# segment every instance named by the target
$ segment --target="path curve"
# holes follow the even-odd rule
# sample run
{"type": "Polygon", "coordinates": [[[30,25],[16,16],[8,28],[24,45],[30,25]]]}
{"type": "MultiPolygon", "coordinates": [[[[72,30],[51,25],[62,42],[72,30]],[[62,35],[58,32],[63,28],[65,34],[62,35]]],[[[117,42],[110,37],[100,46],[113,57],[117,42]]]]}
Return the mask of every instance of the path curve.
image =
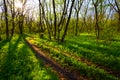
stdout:
{"type": "MultiPolygon", "coordinates": [[[[79,76],[80,75],[75,75],[70,72],[66,71],[67,70],[63,68],[57,63],[53,60],[51,59],[42,52],[39,48],[32,44],[28,41],[25,39],[25,41],[36,54],[37,56],[38,57],[43,60],[45,64],[49,65],[54,68],[56,72],[60,75],[63,75],[64,79],[61,80],[84,80],[83,77],[79,76]]],[[[85,80],[87,80],[86,78],[85,80]]]]}

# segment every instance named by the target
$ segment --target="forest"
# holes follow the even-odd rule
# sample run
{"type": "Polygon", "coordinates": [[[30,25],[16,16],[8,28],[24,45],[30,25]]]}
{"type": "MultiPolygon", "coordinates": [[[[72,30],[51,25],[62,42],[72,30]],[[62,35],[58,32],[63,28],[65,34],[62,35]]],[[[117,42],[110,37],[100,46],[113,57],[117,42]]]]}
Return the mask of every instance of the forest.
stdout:
{"type": "Polygon", "coordinates": [[[0,80],[120,80],[120,0],[0,0],[0,80]]]}

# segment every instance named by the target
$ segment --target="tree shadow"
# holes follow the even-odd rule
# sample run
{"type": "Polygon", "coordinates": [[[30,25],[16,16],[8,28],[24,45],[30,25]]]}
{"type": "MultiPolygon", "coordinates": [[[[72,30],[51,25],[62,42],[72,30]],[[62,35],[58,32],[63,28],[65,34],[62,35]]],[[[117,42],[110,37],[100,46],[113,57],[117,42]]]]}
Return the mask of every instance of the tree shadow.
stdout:
{"type": "MultiPolygon", "coordinates": [[[[41,71],[41,75],[39,74],[40,77],[42,75],[44,77],[44,75],[48,75],[47,72],[46,73],[42,73],[42,72],[46,72],[45,71],[43,64],[40,60],[40,58],[37,62],[36,59],[34,63],[33,59],[34,59],[33,57],[37,58],[35,56],[35,54],[31,53],[33,52],[29,50],[31,49],[25,44],[24,43],[23,37],[20,35],[17,40],[14,41],[16,42],[11,42],[13,41],[12,39],[9,43],[8,50],[6,57],[4,58],[4,62],[1,66],[0,73],[0,79],[3,80],[10,80],[8,79],[13,80],[30,80],[34,78],[34,76],[39,75],[37,74],[41,71]],[[33,74],[34,73],[36,74],[33,74]]],[[[51,80],[53,80],[55,79],[51,76],[49,76],[51,80]]],[[[50,75],[52,74],[49,71],[50,75]]],[[[45,80],[44,78],[42,79],[45,80]]]]}
{"type": "Polygon", "coordinates": [[[100,47],[100,45],[96,43],[92,44],[93,43],[85,44],[81,42],[78,43],[78,42],[67,40],[65,44],[67,45],[62,44],[64,45],[62,46],[69,48],[71,50],[78,51],[79,50],[80,52],[80,48],[78,47],[83,47],[83,48],[97,52],[100,52],[101,54],[105,54],[109,56],[111,55],[115,57],[116,57],[120,56],[120,52],[119,49],[115,48],[117,49],[111,48],[108,47],[110,46],[104,47],[100,47]],[[76,47],[72,45],[74,45],[78,46],[76,47]]]}
{"type": "Polygon", "coordinates": [[[120,70],[119,68],[120,66],[119,62],[120,60],[118,59],[120,55],[120,50],[119,49],[117,50],[113,49],[111,50],[110,48],[106,48],[95,45],[89,44],[78,43],[78,42],[67,40],[67,42],[62,44],[63,46],[74,52],[77,52],[77,54],[87,59],[100,65],[102,65],[106,66],[111,69],[116,70],[120,70]]]}
{"type": "MultiPolygon", "coordinates": [[[[16,52],[17,46],[21,38],[21,36],[19,36],[16,42],[14,43],[16,44],[12,44],[11,40],[10,42],[9,42],[7,54],[4,59],[4,64],[3,62],[1,69],[2,67],[1,71],[2,69],[1,73],[3,73],[1,75],[3,76],[1,76],[3,80],[8,79],[12,73],[14,73],[13,67],[15,66],[12,64],[14,61],[15,58],[16,60],[15,50],[16,52]]],[[[7,49],[6,48],[6,50],[7,50],[7,49]]]]}
{"type": "Polygon", "coordinates": [[[6,45],[8,41],[4,40],[5,41],[0,41],[0,49],[5,45],[6,45]]]}

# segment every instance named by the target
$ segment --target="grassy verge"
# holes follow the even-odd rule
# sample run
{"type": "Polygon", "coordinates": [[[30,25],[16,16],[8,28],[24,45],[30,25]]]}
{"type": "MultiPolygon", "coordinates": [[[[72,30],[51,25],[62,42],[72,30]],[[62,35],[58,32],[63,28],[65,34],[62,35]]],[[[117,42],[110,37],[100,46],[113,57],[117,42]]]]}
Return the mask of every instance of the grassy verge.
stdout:
{"type": "Polygon", "coordinates": [[[38,43],[50,46],[56,48],[57,48],[62,52],[68,52],[73,54],[79,57],[85,58],[99,65],[102,65],[107,67],[115,71],[120,71],[120,52],[119,48],[120,46],[120,42],[118,41],[106,41],[102,40],[98,42],[95,41],[95,37],[90,35],[85,35],[85,34],[80,36],[74,37],[67,37],[66,42],[62,43],[60,43],[60,44],[54,41],[50,41],[46,39],[39,39],[37,35],[35,39],[36,41],[35,43],[37,44],[38,43]]]}
{"type": "MultiPolygon", "coordinates": [[[[80,43],[83,44],[95,43],[90,45],[92,46],[96,46],[94,47],[89,47],[94,49],[95,48],[97,49],[101,45],[103,45],[103,48],[105,47],[106,48],[108,44],[108,43],[105,44],[101,42],[97,43],[91,39],[92,40],[87,40],[85,35],[85,37],[81,40],[82,41],[81,42],[77,42],[77,41],[81,41],[80,40],[81,39],[76,38],[72,39],[68,38],[68,39],[65,43],[59,44],[53,41],[50,41],[45,39],[33,38],[35,39],[31,38],[26,38],[29,40],[41,48],[46,51],[50,53],[48,55],[52,57],[55,60],[60,63],[64,66],[66,67],[70,67],[77,70],[84,76],[90,78],[88,79],[102,80],[100,79],[109,80],[116,80],[118,79],[111,75],[110,75],[105,71],[103,69],[97,68],[93,65],[89,66],[85,63],[83,63],[79,61],[76,60],[78,59],[73,59],[72,57],[66,56],[62,53],[64,52],[68,52],[72,53],[71,52],[76,55],[80,57],[83,57],[99,64],[104,65],[106,66],[105,62],[104,64],[103,61],[106,61],[107,63],[108,59],[107,61],[105,60],[102,61],[103,58],[102,56],[101,58],[102,55],[103,53],[98,52],[98,50],[95,50],[91,51],[91,49],[87,49],[79,46],[81,45],[79,45],[80,43]],[[97,57],[96,55],[97,55],[101,55],[99,56],[101,57],[99,62],[98,61],[94,61],[98,59],[97,57]],[[57,48],[60,50],[58,51],[57,51],[54,49],[51,48],[57,48]],[[94,53],[94,57],[92,54],[94,53]],[[90,57],[88,56],[86,55],[90,55],[90,57]],[[68,40],[70,39],[71,41],[68,40]],[[76,44],[74,43],[76,42],[76,44]],[[96,54],[95,56],[95,52],[96,54]],[[51,47],[48,47],[49,46],[51,47]],[[84,53],[86,54],[83,54],[84,53]],[[93,58],[95,59],[92,59],[93,58]]],[[[118,71],[118,66],[117,66],[113,66],[117,68],[118,71]]],[[[101,48],[99,49],[103,50],[105,49],[101,49],[101,48]]],[[[107,64],[107,65],[111,65],[109,64],[107,64]]],[[[110,58],[109,55],[108,57],[110,58]]],[[[112,64],[113,62],[110,63],[112,64]]],[[[118,63],[117,65],[119,65],[118,63]]]]}
{"type": "Polygon", "coordinates": [[[27,46],[22,38],[22,36],[15,36],[10,42],[2,41],[0,43],[0,80],[26,80],[27,79],[32,80],[30,79],[37,80],[58,80],[58,79],[57,75],[52,72],[50,68],[47,68],[44,66],[42,61],[36,58],[36,57],[29,47],[27,46]]]}

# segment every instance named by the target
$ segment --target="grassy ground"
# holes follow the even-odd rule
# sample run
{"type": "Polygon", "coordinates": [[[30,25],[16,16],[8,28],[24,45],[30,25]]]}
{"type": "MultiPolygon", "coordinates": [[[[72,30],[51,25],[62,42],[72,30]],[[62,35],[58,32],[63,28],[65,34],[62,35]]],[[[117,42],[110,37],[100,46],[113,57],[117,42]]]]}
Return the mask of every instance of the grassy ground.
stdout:
{"type": "Polygon", "coordinates": [[[107,41],[103,40],[95,41],[95,37],[94,35],[82,34],[80,36],[74,37],[69,36],[67,37],[65,42],[63,43],[58,43],[54,41],[50,41],[47,39],[41,39],[37,36],[33,36],[33,38],[28,37],[28,41],[29,40],[38,46],[46,51],[50,52],[52,54],[49,54],[50,56],[60,63],[64,65],[68,64],[67,65],[67,67],[72,66],[73,66],[73,68],[78,70],[84,76],[90,78],[88,79],[100,80],[102,79],[107,80],[117,80],[113,75],[109,75],[107,71],[98,67],[95,67],[97,66],[93,64],[96,64],[101,67],[102,66],[115,72],[117,72],[114,74],[120,76],[116,73],[120,71],[120,52],[119,48],[120,46],[120,42],[118,41],[107,41]],[[83,58],[87,61],[81,62],[83,61],[78,61],[77,58],[83,58]],[[65,52],[66,52],[66,54],[62,54],[65,52]],[[89,61],[91,62],[89,66],[89,61]],[[67,54],[69,55],[66,55],[67,54]]]}
{"type": "Polygon", "coordinates": [[[41,60],[37,59],[33,52],[31,50],[28,46],[28,44],[27,46],[22,38],[22,36],[16,36],[9,42],[5,41],[1,41],[0,44],[0,80],[58,80],[57,74],[56,76],[53,72],[52,73],[50,68],[46,68],[41,60]]]}

